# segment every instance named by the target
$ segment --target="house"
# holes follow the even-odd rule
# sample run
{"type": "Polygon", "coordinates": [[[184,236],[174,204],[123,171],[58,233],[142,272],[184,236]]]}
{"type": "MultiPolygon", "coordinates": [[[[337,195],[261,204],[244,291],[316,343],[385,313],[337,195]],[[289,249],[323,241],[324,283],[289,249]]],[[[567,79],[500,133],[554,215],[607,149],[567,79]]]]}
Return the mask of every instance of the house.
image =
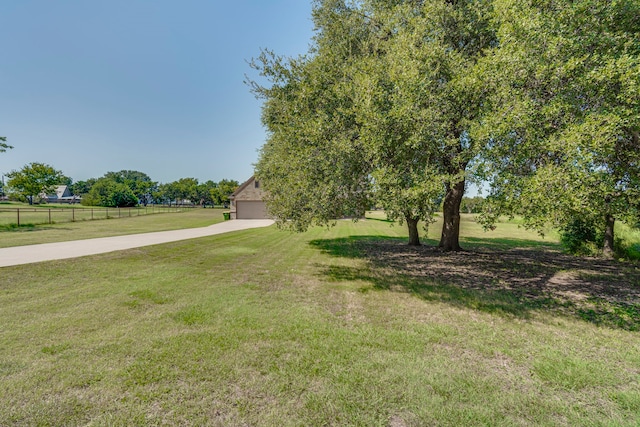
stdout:
{"type": "Polygon", "coordinates": [[[79,197],[73,196],[69,189],[67,185],[60,185],[55,188],[55,192],[51,194],[42,194],[41,196],[46,202],[51,203],[73,203],[80,199],[79,197]]]}
{"type": "Polygon", "coordinates": [[[269,218],[267,213],[265,201],[263,200],[265,193],[260,187],[260,183],[253,175],[251,178],[238,187],[234,193],[230,197],[231,206],[230,207],[230,215],[231,219],[265,219],[269,218]]]}

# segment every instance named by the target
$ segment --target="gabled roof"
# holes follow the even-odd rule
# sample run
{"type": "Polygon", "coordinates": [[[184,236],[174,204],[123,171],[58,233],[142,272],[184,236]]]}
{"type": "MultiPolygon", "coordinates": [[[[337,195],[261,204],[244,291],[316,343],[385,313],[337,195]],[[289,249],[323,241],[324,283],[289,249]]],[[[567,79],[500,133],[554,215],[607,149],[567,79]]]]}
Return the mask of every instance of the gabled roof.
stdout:
{"type": "Polygon", "coordinates": [[[251,177],[237,188],[231,195],[231,197],[234,197],[241,192],[247,187],[254,181],[255,181],[255,176],[251,176],[251,177]]]}
{"type": "Polygon", "coordinates": [[[59,199],[67,197],[71,197],[71,193],[69,190],[67,185],[59,185],[52,191],[53,192],[48,194],[44,193],[41,194],[42,197],[46,197],[50,199],[56,198],[59,199]]]}
{"type": "Polygon", "coordinates": [[[55,192],[58,198],[60,198],[65,197],[65,193],[68,193],[70,197],[71,194],[69,190],[67,185],[59,185],[55,190],[55,192]]]}

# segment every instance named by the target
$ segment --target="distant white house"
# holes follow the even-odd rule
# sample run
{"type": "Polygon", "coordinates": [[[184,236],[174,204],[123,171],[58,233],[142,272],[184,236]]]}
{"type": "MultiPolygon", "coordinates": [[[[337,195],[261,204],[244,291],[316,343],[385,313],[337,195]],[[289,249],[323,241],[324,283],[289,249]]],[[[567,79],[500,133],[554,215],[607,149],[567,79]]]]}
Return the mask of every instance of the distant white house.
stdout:
{"type": "Polygon", "coordinates": [[[51,194],[44,194],[40,196],[48,203],[74,203],[80,200],[80,197],[72,195],[67,185],[60,185],[55,188],[55,192],[51,194]]]}

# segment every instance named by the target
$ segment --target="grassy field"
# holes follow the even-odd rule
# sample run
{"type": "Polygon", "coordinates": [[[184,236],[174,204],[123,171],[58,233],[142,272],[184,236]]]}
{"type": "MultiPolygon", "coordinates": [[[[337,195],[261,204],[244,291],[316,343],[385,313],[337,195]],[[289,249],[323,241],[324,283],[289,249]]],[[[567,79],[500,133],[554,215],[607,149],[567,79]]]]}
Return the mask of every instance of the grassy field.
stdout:
{"type": "Polygon", "coordinates": [[[82,221],[89,221],[111,219],[117,219],[128,217],[167,213],[175,213],[189,208],[180,208],[158,207],[154,206],[125,208],[85,207],[70,206],[58,207],[49,205],[48,207],[25,207],[17,208],[0,206],[0,230],[12,229],[26,226],[31,227],[36,225],[45,224],[64,223],[82,221]]]}
{"type": "Polygon", "coordinates": [[[382,217],[359,222],[341,221],[331,230],[316,228],[305,234],[281,232],[272,227],[71,260],[3,268],[0,277],[0,425],[221,425],[297,426],[302,425],[417,426],[430,425],[545,426],[635,426],[640,424],[640,270],[638,264],[569,257],[560,253],[557,243],[525,232],[513,224],[500,224],[496,231],[486,234],[465,216],[463,245],[470,251],[445,255],[430,247],[408,248],[404,226],[391,227],[382,217]]]}
{"type": "Polygon", "coordinates": [[[181,212],[144,215],[104,220],[70,222],[38,225],[16,228],[0,228],[0,247],[7,247],[102,237],[189,228],[203,227],[223,221],[223,209],[210,209],[192,208],[181,212]]]}
{"type": "Polygon", "coordinates": [[[169,213],[176,213],[191,209],[191,207],[166,206],[158,205],[139,206],[128,208],[115,208],[84,206],[77,204],[50,204],[30,205],[14,202],[0,202],[0,232],[17,229],[31,228],[45,224],[48,225],[73,222],[115,219],[169,213]]]}

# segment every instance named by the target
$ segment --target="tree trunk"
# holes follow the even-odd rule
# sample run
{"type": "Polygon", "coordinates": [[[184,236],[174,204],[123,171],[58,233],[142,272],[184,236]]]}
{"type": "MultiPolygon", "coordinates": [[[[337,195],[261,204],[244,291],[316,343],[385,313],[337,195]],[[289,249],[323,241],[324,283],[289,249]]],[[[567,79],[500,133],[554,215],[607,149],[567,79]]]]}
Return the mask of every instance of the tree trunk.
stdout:
{"type": "Polygon", "coordinates": [[[610,214],[606,214],[606,223],[604,239],[603,252],[603,256],[607,258],[614,258],[614,232],[615,218],[610,214]]]}
{"type": "Polygon", "coordinates": [[[460,207],[465,188],[465,180],[463,179],[452,186],[447,182],[443,210],[443,223],[441,239],[438,247],[445,251],[461,251],[462,249],[459,244],[460,216],[460,207]]]}
{"type": "Polygon", "coordinates": [[[408,244],[411,246],[420,246],[420,242],[418,228],[418,219],[414,219],[407,215],[405,215],[405,219],[407,224],[409,235],[409,240],[408,244]]]}

